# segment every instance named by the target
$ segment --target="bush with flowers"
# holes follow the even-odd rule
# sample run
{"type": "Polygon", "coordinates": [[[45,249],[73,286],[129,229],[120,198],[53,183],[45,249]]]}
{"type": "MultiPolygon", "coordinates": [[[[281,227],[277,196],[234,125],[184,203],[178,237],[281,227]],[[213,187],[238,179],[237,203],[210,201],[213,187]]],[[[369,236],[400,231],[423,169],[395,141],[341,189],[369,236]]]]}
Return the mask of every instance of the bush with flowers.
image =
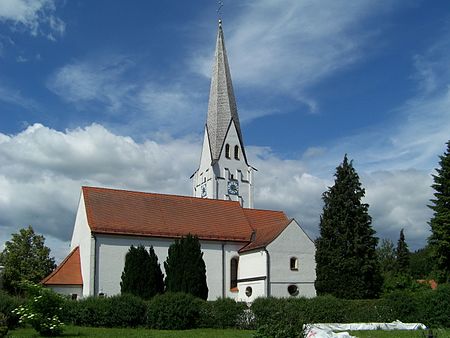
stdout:
{"type": "Polygon", "coordinates": [[[51,290],[29,282],[22,283],[22,287],[25,291],[27,296],[27,302],[21,306],[12,311],[20,317],[19,323],[29,324],[42,336],[58,336],[62,333],[64,325],[60,319],[63,306],[65,299],[51,290]]]}

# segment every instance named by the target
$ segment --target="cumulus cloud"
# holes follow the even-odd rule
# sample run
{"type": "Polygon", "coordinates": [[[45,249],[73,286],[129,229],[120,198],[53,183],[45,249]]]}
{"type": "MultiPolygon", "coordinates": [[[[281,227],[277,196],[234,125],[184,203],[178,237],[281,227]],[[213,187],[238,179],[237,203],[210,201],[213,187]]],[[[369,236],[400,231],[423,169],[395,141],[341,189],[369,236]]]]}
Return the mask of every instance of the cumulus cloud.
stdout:
{"type": "Polygon", "coordinates": [[[51,40],[54,40],[64,34],[65,30],[65,24],[60,18],[55,15],[56,7],[54,0],[4,0],[0,2],[0,21],[10,25],[13,30],[20,30],[29,32],[32,36],[44,36],[51,40]]]}
{"type": "Polygon", "coordinates": [[[188,140],[168,140],[164,143],[149,141],[137,143],[130,138],[114,135],[103,127],[95,124],[87,127],[61,132],[36,123],[17,135],[11,136],[0,134],[0,188],[2,192],[0,199],[0,214],[1,240],[7,240],[10,234],[20,228],[30,224],[39,232],[52,237],[56,241],[64,242],[70,240],[81,185],[103,186],[166,193],[190,194],[189,176],[194,171],[200,148],[200,142],[193,143],[188,140]]]}
{"type": "MultiPolygon", "coordinates": [[[[0,134],[0,188],[2,192],[0,199],[0,243],[10,238],[10,234],[29,224],[33,225],[36,231],[45,235],[58,259],[62,259],[67,252],[81,187],[85,185],[111,187],[144,191],[187,195],[191,194],[190,175],[198,164],[201,143],[200,139],[183,138],[160,141],[148,140],[139,144],[131,138],[117,135],[97,124],[71,130],[58,131],[36,123],[16,135],[0,134]]],[[[303,159],[282,159],[268,148],[248,147],[249,161],[260,170],[256,174],[255,207],[276,210],[284,210],[289,217],[295,217],[311,237],[317,237],[319,219],[322,209],[322,193],[333,184],[333,176],[318,176],[311,162],[303,159]]],[[[360,172],[378,236],[396,239],[400,229],[404,227],[409,241],[414,249],[423,246],[427,235],[426,221],[429,214],[425,205],[430,196],[430,179],[427,173],[412,170],[394,171],[360,172]]]]}

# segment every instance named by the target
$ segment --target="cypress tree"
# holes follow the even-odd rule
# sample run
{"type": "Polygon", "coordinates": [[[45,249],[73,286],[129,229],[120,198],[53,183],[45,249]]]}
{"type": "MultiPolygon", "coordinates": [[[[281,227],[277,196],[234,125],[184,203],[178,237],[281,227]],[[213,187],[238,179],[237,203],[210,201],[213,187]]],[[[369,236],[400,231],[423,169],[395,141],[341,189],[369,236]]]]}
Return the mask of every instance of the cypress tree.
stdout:
{"type": "Polygon", "coordinates": [[[439,168],[436,169],[437,175],[433,175],[434,184],[431,186],[435,191],[434,196],[435,198],[431,200],[432,204],[428,206],[434,211],[430,224],[432,233],[428,240],[432,253],[432,257],[435,263],[439,282],[450,282],[450,139],[447,143],[447,148],[443,155],[440,156],[439,168]]]}
{"type": "Polygon", "coordinates": [[[375,232],[371,226],[371,218],[368,212],[368,204],[360,203],[365,193],[359,181],[359,176],[345,155],[343,162],[336,170],[334,186],[330,187],[323,195],[324,206],[320,221],[320,235],[316,242],[316,290],[319,295],[330,294],[340,298],[356,299],[377,297],[380,291],[382,282],[377,259],[376,248],[378,240],[375,236],[375,232]]]}
{"type": "Polygon", "coordinates": [[[201,250],[200,242],[196,236],[189,235],[176,241],[169,247],[167,259],[164,264],[166,275],[165,281],[166,291],[190,293],[195,296],[206,300],[208,295],[208,289],[206,281],[206,268],[201,250]]]}
{"type": "Polygon", "coordinates": [[[158,293],[163,293],[163,275],[159,266],[157,257],[152,246],[150,249],[150,253],[141,245],[137,247],[131,246],[125,257],[125,263],[124,270],[121,277],[121,293],[129,293],[140,297],[144,299],[149,299],[158,293]]]}
{"type": "Polygon", "coordinates": [[[401,229],[399,239],[397,244],[396,253],[396,260],[397,272],[407,274],[405,273],[409,273],[410,269],[410,254],[407,243],[406,244],[404,233],[404,229],[401,229]]]}

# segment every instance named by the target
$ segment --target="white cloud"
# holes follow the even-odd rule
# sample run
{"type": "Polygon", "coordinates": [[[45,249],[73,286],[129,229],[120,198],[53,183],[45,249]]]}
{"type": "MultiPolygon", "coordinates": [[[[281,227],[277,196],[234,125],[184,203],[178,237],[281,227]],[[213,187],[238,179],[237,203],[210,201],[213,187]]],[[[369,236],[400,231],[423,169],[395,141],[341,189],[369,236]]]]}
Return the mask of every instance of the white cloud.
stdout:
{"type": "Polygon", "coordinates": [[[0,22],[5,22],[10,25],[14,30],[23,30],[27,31],[34,36],[41,35],[53,40],[63,35],[65,31],[65,23],[55,15],[56,7],[54,0],[2,0],[0,3],[0,22]]]}
{"type": "Polygon", "coordinates": [[[54,242],[66,243],[70,239],[81,185],[103,186],[166,193],[190,194],[189,176],[194,171],[197,164],[200,144],[195,144],[185,140],[168,140],[164,143],[158,143],[150,140],[140,144],[135,142],[130,138],[115,135],[99,125],[61,132],[45,127],[36,123],[17,135],[9,136],[0,133],[0,189],[2,193],[0,199],[0,216],[1,240],[7,240],[10,233],[30,224],[39,232],[54,238],[54,242]]]}

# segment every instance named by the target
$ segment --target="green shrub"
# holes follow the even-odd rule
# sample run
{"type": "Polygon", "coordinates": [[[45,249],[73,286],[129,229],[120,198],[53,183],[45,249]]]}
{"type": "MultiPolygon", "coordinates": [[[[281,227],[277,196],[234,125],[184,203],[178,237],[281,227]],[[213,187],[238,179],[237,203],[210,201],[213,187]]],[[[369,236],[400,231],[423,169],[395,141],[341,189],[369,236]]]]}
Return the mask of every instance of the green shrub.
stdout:
{"type": "Polygon", "coordinates": [[[159,329],[168,329],[179,330],[195,328],[199,326],[201,309],[204,305],[204,301],[189,294],[181,293],[173,293],[169,292],[162,295],[157,295],[149,302],[147,312],[147,324],[150,328],[159,329]]]}
{"type": "Polygon", "coordinates": [[[10,331],[18,326],[19,318],[18,314],[11,312],[22,304],[24,300],[20,298],[12,296],[5,292],[0,289],[0,312],[3,313],[6,317],[8,328],[10,331]]]}
{"type": "Polygon", "coordinates": [[[303,310],[304,301],[302,302],[296,299],[259,298],[253,302],[251,309],[255,315],[255,319],[257,331],[254,337],[257,338],[299,338],[304,337],[303,328],[305,314],[303,310]]]}
{"type": "Polygon", "coordinates": [[[40,335],[47,336],[58,336],[62,333],[64,323],[60,320],[64,298],[51,290],[29,282],[24,282],[20,285],[24,288],[28,298],[25,305],[21,305],[16,309],[12,311],[21,317],[19,322],[30,324],[40,335]]]}
{"type": "Polygon", "coordinates": [[[238,303],[230,298],[222,298],[214,301],[204,302],[204,303],[201,309],[201,320],[200,327],[217,328],[236,328],[242,319],[244,315],[244,310],[248,307],[243,303],[238,303]]]}
{"type": "Polygon", "coordinates": [[[8,323],[7,319],[8,319],[6,315],[1,312],[0,313],[0,338],[2,338],[6,336],[8,332],[8,323]]]}
{"type": "Polygon", "coordinates": [[[109,320],[109,327],[135,327],[145,325],[147,305],[141,298],[128,294],[122,294],[124,295],[119,295],[108,298],[110,308],[108,316],[109,320]]]}
{"type": "Polygon", "coordinates": [[[437,290],[428,290],[417,295],[417,302],[419,305],[420,320],[429,327],[438,328],[436,327],[445,328],[450,327],[450,284],[441,284],[437,290]]]}
{"type": "Polygon", "coordinates": [[[71,318],[72,324],[81,326],[100,327],[108,327],[110,322],[108,316],[110,312],[110,303],[108,298],[90,296],[79,301],[72,301],[74,302],[67,301],[65,305],[69,307],[68,311],[71,318]]]}

